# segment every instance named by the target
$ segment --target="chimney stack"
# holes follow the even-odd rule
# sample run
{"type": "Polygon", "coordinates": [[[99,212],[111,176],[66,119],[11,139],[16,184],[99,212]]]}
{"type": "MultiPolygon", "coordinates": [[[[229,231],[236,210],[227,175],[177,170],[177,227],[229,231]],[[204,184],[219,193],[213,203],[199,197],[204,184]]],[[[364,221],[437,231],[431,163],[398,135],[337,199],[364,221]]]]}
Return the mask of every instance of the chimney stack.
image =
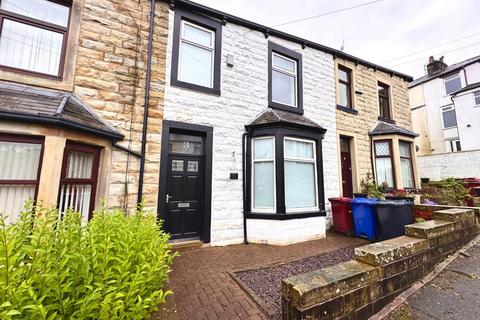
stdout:
{"type": "Polygon", "coordinates": [[[445,70],[448,66],[443,60],[444,58],[444,56],[440,57],[437,61],[433,56],[430,56],[429,59],[427,66],[427,74],[430,75],[437,72],[445,70]]]}

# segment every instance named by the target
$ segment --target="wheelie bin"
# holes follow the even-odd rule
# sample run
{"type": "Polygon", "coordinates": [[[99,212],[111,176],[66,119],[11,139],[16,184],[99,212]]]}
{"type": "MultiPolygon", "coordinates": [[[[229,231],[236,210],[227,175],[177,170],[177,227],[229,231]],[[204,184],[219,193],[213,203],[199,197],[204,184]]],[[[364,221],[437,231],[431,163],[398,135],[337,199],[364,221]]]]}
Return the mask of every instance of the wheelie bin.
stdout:
{"type": "Polygon", "coordinates": [[[354,222],[355,235],[358,237],[362,237],[366,238],[371,241],[377,240],[379,236],[378,224],[377,219],[375,213],[375,206],[378,201],[377,199],[367,198],[356,198],[351,200],[353,218],[354,222]]]}
{"type": "Polygon", "coordinates": [[[332,208],[333,228],[334,231],[345,234],[349,236],[354,234],[353,220],[352,215],[351,202],[351,198],[344,197],[342,198],[329,198],[330,203],[332,208]]]}
{"type": "Polygon", "coordinates": [[[407,200],[387,201],[377,201],[375,208],[376,215],[379,227],[379,237],[383,240],[389,239],[401,236],[405,234],[405,225],[414,223],[412,212],[413,208],[413,203],[407,200]]]}

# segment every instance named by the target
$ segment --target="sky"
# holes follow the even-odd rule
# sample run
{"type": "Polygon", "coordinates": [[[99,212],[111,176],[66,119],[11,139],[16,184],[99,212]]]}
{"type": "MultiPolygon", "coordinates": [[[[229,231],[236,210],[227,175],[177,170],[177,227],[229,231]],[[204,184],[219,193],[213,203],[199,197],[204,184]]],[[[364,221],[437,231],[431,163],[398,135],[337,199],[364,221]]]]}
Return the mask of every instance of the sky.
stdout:
{"type": "MultiPolygon", "coordinates": [[[[276,27],[276,29],[340,50],[343,42],[345,52],[366,60],[410,75],[416,78],[425,75],[425,65],[432,54],[436,58],[445,56],[444,60],[448,65],[480,55],[480,9],[478,0],[377,0],[377,2],[340,12],[276,27]]],[[[271,27],[288,22],[367,3],[375,0],[241,0],[194,0],[195,2],[271,27]]]]}

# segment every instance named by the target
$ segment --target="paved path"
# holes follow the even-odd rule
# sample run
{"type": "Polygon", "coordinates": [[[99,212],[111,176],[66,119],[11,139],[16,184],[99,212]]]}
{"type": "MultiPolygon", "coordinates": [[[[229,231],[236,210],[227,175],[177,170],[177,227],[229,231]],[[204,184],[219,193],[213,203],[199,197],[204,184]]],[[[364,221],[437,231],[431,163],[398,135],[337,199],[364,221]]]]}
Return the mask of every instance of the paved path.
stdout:
{"type": "Polygon", "coordinates": [[[268,319],[248,295],[236,284],[228,273],[233,270],[271,265],[281,262],[292,261],[354,245],[365,244],[364,240],[346,237],[332,233],[327,233],[328,238],[286,246],[280,246],[248,244],[196,249],[188,251],[182,251],[180,256],[175,259],[170,278],[170,288],[174,291],[174,295],[167,304],[167,309],[155,314],[153,319],[171,320],[175,319],[184,320],[211,320],[268,319]]]}
{"type": "Polygon", "coordinates": [[[407,302],[388,319],[397,320],[411,319],[424,320],[461,320],[480,319],[480,243],[467,250],[469,257],[460,256],[450,264],[438,275],[413,295],[407,299],[407,302]]]}

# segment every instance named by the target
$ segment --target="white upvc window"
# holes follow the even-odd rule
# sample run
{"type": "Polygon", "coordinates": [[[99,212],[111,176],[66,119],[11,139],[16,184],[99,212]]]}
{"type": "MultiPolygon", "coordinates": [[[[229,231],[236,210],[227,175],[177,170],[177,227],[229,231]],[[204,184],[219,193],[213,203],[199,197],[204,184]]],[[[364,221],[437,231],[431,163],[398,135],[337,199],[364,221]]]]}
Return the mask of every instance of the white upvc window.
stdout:
{"type": "Polygon", "coordinates": [[[461,144],[459,139],[452,139],[448,140],[445,140],[446,148],[448,152],[456,152],[461,151],[461,144]]]}
{"type": "Polygon", "coordinates": [[[462,88],[460,73],[456,73],[456,74],[444,78],[445,91],[447,95],[451,94],[456,91],[462,88]]]}
{"type": "Polygon", "coordinates": [[[275,140],[273,136],[269,136],[252,139],[252,202],[252,211],[262,213],[276,213],[276,185],[275,162],[275,140]]]}
{"type": "Polygon", "coordinates": [[[453,128],[457,127],[457,122],[454,105],[450,105],[441,109],[442,115],[442,119],[443,129],[446,129],[453,128]]]}
{"type": "Polygon", "coordinates": [[[480,90],[476,91],[473,93],[474,97],[475,106],[478,107],[480,106],[480,90]]]}
{"type": "Polygon", "coordinates": [[[178,68],[178,80],[189,83],[209,88],[213,88],[214,82],[214,68],[215,46],[215,32],[182,19],[181,23],[180,42],[178,68]]]}
{"type": "Polygon", "coordinates": [[[288,137],[284,137],[284,162],[285,196],[285,202],[286,212],[302,212],[319,210],[318,200],[316,154],[316,146],[315,141],[288,137]]]}
{"type": "Polygon", "coordinates": [[[297,107],[298,103],[298,80],[297,82],[298,74],[297,61],[286,57],[275,52],[272,52],[272,101],[278,103],[290,106],[297,107]]]}

